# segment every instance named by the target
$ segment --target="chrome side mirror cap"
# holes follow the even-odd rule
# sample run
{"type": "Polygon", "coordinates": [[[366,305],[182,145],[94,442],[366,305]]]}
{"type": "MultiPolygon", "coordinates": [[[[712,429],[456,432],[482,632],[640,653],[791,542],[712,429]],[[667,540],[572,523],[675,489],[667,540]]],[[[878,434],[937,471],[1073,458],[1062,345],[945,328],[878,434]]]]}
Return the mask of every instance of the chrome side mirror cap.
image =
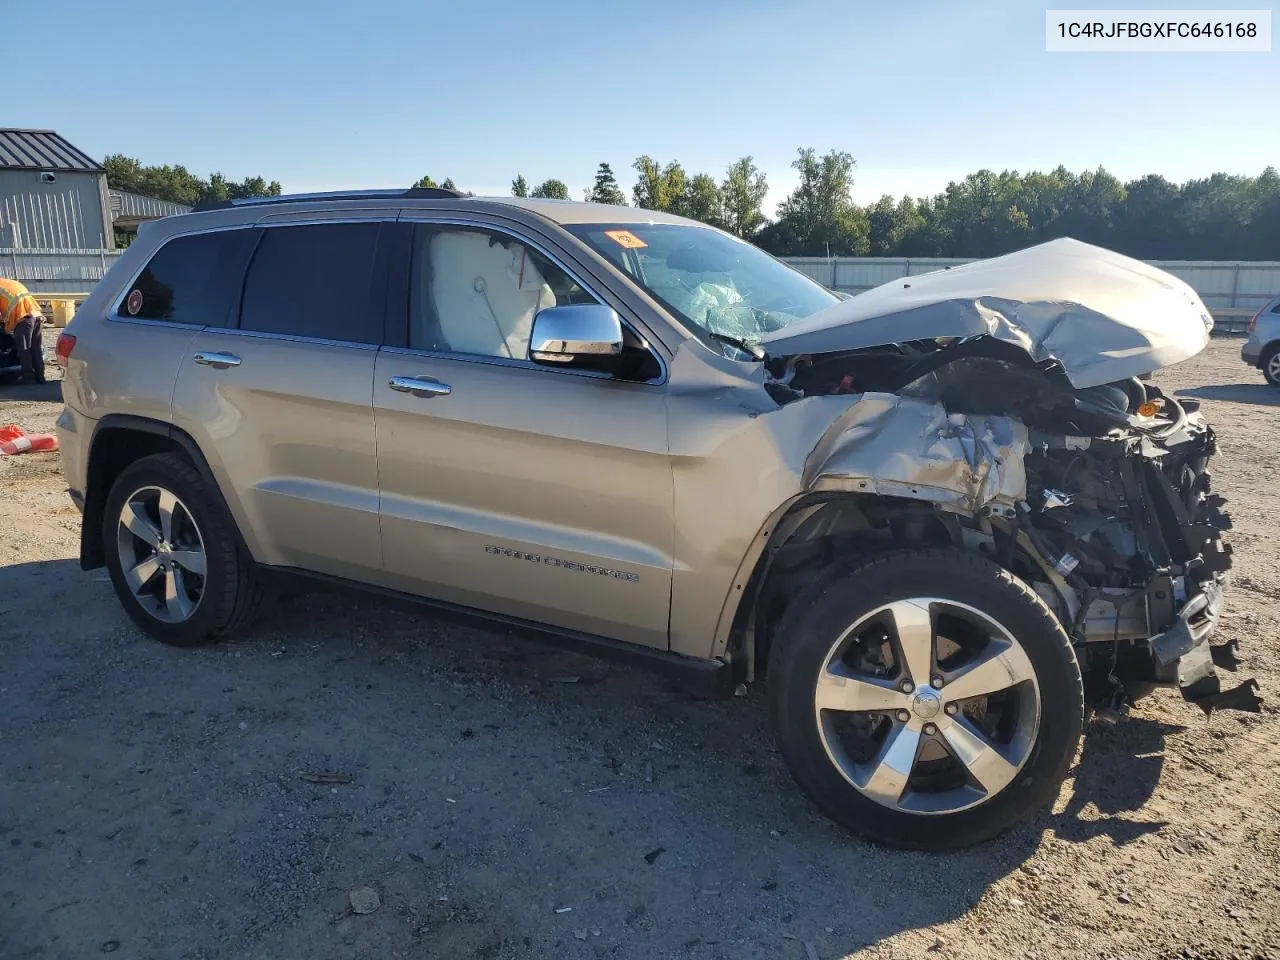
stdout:
{"type": "Polygon", "coordinates": [[[530,340],[530,357],[535,362],[560,365],[589,360],[597,362],[621,355],[623,342],[621,322],[615,310],[607,306],[596,304],[580,304],[552,307],[540,311],[534,318],[530,340]]]}

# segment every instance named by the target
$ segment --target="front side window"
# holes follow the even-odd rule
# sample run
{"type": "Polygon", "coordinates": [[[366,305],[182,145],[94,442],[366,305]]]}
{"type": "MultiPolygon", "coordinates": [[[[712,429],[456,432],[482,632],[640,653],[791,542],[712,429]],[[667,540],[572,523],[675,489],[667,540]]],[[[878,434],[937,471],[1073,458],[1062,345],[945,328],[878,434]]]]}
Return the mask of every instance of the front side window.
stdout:
{"type": "Polygon", "coordinates": [[[175,238],[162,246],[123,296],[115,311],[120,316],[198,325],[222,326],[227,323],[229,310],[236,293],[245,262],[252,251],[257,235],[252,228],[212,232],[175,238]]]}
{"type": "Polygon", "coordinates": [[[372,344],[382,342],[383,318],[380,300],[372,296],[372,277],[380,223],[343,223],[272,227],[266,229],[246,275],[240,319],[240,329],[284,335],[372,344]]]}
{"type": "Polygon", "coordinates": [[[554,306],[599,302],[564,271],[535,250],[503,233],[476,228],[419,224],[415,231],[410,288],[410,348],[421,350],[527,360],[534,316],[541,310],[554,306]]]}
{"type": "Polygon", "coordinates": [[[839,301],[830,291],[750,244],[713,229],[681,224],[595,223],[567,225],[566,229],[614,264],[685,323],[702,332],[742,340],[756,340],[839,301]]]}

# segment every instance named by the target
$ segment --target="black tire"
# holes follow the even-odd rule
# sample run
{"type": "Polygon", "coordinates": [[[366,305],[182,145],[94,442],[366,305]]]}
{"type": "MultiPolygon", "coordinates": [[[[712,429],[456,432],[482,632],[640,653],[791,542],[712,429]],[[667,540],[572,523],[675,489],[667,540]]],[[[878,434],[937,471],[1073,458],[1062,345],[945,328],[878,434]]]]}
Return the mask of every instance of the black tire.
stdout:
{"type": "Polygon", "coordinates": [[[103,518],[103,536],[108,572],[118,598],[133,621],[151,637],[173,646],[192,646],[216,641],[244,626],[259,608],[263,596],[250,560],[242,546],[235,525],[218,491],[210,485],[186,456],[175,452],[144,457],[123,469],[107,496],[103,518]],[[151,486],[171,492],[182,503],[197,526],[203,543],[206,567],[201,594],[189,618],[177,623],[164,622],[148,611],[130,589],[124,575],[117,542],[120,515],[126,502],[136,491],[151,486]]]}
{"type": "Polygon", "coordinates": [[[1280,387],[1280,365],[1273,366],[1273,362],[1280,353],[1280,342],[1266,347],[1259,359],[1259,367],[1265,379],[1270,385],[1280,387]]]}
{"type": "Polygon", "coordinates": [[[1025,583],[981,556],[954,549],[901,550],[828,570],[788,606],[770,652],[768,682],[773,718],[784,759],[797,782],[830,818],[870,841],[892,847],[935,850],[963,848],[996,836],[1054,800],[1073,760],[1082,731],[1084,708],[1080,669],[1068,638],[1056,616],[1025,583]],[[952,812],[928,814],[904,812],[866,796],[846,778],[824,748],[815,709],[815,685],[833,645],[852,624],[890,602],[924,597],[953,601],[975,609],[1003,626],[1019,643],[1030,662],[1040,694],[1040,722],[1025,763],[1007,786],[973,806],[952,812]]]}

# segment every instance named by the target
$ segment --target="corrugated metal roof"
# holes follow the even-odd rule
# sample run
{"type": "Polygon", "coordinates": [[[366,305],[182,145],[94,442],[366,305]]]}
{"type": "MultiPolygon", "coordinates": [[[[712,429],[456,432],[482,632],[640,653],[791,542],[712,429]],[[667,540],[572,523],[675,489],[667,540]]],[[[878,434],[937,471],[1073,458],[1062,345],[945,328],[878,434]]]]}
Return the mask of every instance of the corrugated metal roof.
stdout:
{"type": "Polygon", "coordinates": [[[54,131],[0,128],[0,169],[19,168],[37,170],[77,172],[102,172],[103,167],[54,131]]]}
{"type": "Polygon", "coordinates": [[[192,207],[127,191],[112,188],[109,192],[112,216],[115,221],[135,221],[161,218],[191,212],[192,207]]]}

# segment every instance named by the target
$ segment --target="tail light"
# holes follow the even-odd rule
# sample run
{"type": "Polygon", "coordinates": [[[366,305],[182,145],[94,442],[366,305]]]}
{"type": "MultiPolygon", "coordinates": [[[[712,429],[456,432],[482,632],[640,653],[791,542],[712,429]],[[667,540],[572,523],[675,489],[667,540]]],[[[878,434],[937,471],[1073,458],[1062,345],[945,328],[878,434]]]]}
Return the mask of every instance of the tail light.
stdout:
{"type": "Polygon", "coordinates": [[[55,356],[57,364],[62,368],[66,368],[76,342],[76,337],[63,332],[59,334],[55,349],[55,356]]]}
{"type": "Polygon", "coordinates": [[[1251,319],[1248,326],[1248,332],[1251,334],[1255,332],[1256,326],[1259,319],[1265,309],[1264,306],[1263,310],[1259,310],[1251,319]]]}

